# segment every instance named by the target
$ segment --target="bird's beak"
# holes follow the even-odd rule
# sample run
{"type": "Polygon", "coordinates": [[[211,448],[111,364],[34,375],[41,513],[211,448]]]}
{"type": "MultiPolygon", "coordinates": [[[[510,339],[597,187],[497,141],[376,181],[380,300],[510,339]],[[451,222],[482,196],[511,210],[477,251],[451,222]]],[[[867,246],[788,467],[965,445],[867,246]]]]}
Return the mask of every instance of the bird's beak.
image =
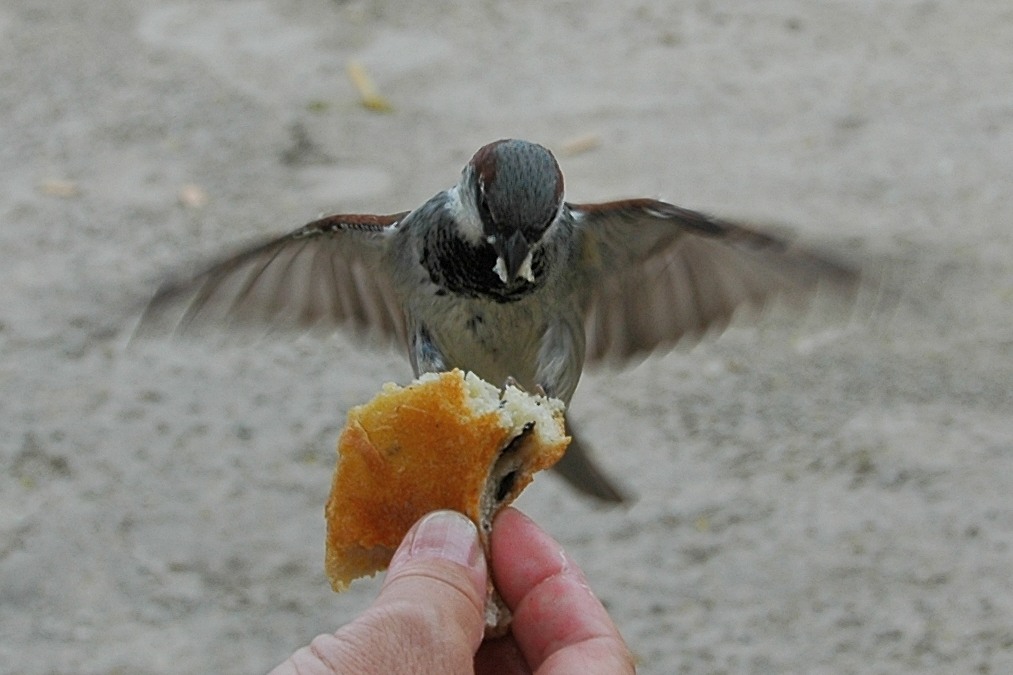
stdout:
{"type": "Polygon", "coordinates": [[[519,232],[515,232],[506,238],[499,237],[494,244],[498,255],[495,270],[504,284],[510,283],[519,277],[521,277],[533,283],[534,279],[531,267],[531,253],[529,244],[519,232]]]}

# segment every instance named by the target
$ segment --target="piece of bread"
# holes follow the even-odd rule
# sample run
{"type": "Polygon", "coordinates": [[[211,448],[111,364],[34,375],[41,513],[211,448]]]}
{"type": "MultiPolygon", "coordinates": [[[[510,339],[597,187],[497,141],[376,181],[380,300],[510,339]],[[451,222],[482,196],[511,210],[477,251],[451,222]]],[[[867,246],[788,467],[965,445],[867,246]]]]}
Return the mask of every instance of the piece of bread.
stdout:
{"type": "MultiPolygon", "coordinates": [[[[344,590],[351,580],[384,570],[408,529],[422,516],[436,509],[453,509],[475,521],[486,547],[494,513],[514,500],[531,481],[535,472],[549,467],[561,458],[570,440],[565,433],[562,401],[529,394],[509,385],[504,392],[474,375],[456,370],[423,375],[406,388],[388,383],[371,402],[351,409],[338,446],[338,460],[325,513],[327,524],[325,569],[335,591],[344,590]]],[[[509,618],[491,604],[487,609],[487,623],[502,630],[509,618]]]]}

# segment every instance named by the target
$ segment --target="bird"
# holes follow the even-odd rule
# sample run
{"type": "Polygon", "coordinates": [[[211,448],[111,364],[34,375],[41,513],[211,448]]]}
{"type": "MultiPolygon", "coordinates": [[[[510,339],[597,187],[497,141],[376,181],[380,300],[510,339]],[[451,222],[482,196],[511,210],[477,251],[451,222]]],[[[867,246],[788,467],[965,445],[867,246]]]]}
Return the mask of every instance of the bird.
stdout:
{"type": "MultiPolygon", "coordinates": [[[[552,152],[540,144],[518,139],[501,139],[478,148],[462,171],[458,182],[412,210],[387,215],[341,214],[319,218],[284,235],[257,242],[215,262],[196,274],[169,279],[158,288],[141,316],[135,335],[200,335],[212,330],[262,330],[299,333],[312,329],[343,330],[372,336],[372,342],[398,342],[406,349],[414,375],[460,368],[497,384],[509,382],[570,403],[586,364],[630,363],[655,352],[721,332],[741,307],[762,308],[776,298],[805,302],[821,286],[846,295],[858,287],[858,268],[761,228],[724,220],[649,197],[592,203],[566,202],[562,170],[552,152]]],[[[595,465],[589,447],[567,424],[574,440],[556,469],[578,491],[604,502],[624,502],[626,490],[595,465]]]]}

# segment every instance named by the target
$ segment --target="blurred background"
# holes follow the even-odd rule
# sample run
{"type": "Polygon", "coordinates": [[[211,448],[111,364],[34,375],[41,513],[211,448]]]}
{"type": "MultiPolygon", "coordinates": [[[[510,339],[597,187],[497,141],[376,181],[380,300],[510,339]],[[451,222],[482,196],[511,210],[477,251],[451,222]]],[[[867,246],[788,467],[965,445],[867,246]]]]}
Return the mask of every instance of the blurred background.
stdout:
{"type": "Polygon", "coordinates": [[[323,512],[344,414],[388,382],[411,379],[405,358],[336,336],[249,344],[156,342],[125,348],[143,305],[165,275],[330,212],[397,213],[452,185],[475,148],[500,137],[526,137],[556,151],[572,202],[647,195],[728,217],[783,225],[804,239],[892,273],[899,296],[890,312],[853,322],[779,314],[629,370],[586,373],[571,412],[606,467],[638,498],[629,508],[601,509],[545,475],[518,504],[569,548],[649,673],[1013,673],[1013,395],[1013,9],[1006,0],[861,2],[729,1],[498,3],[301,0],[108,0],[90,3],[8,0],[0,13],[0,673],[89,673],[264,672],[319,633],[333,630],[369,604],[379,580],[333,595],[323,574],[323,512]],[[348,66],[368,76],[380,99],[366,106],[348,66]]]}

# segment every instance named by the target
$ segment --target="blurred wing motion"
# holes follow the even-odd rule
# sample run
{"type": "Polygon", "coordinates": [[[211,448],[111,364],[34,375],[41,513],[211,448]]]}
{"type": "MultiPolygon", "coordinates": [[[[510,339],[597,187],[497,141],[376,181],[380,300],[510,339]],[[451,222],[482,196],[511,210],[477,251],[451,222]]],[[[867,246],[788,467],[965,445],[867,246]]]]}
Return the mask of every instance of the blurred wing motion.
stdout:
{"type": "Polygon", "coordinates": [[[392,291],[388,274],[381,268],[386,243],[408,212],[386,216],[362,215],[334,215],[310,223],[278,239],[257,245],[216,263],[194,277],[165,283],[148,303],[134,337],[161,335],[197,335],[237,328],[263,332],[343,328],[374,330],[390,337],[405,337],[403,312],[392,291]]]}
{"type": "Polygon", "coordinates": [[[858,290],[859,274],[855,269],[770,235],[656,200],[636,199],[598,204],[569,204],[582,240],[583,263],[591,271],[588,282],[593,288],[586,315],[588,361],[607,359],[621,361],[662,347],[670,347],[683,338],[698,339],[708,332],[723,330],[739,307],[761,308],[777,297],[792,303],[804,301],[823,285],[839,294],[851,296],[858,290]]]}

